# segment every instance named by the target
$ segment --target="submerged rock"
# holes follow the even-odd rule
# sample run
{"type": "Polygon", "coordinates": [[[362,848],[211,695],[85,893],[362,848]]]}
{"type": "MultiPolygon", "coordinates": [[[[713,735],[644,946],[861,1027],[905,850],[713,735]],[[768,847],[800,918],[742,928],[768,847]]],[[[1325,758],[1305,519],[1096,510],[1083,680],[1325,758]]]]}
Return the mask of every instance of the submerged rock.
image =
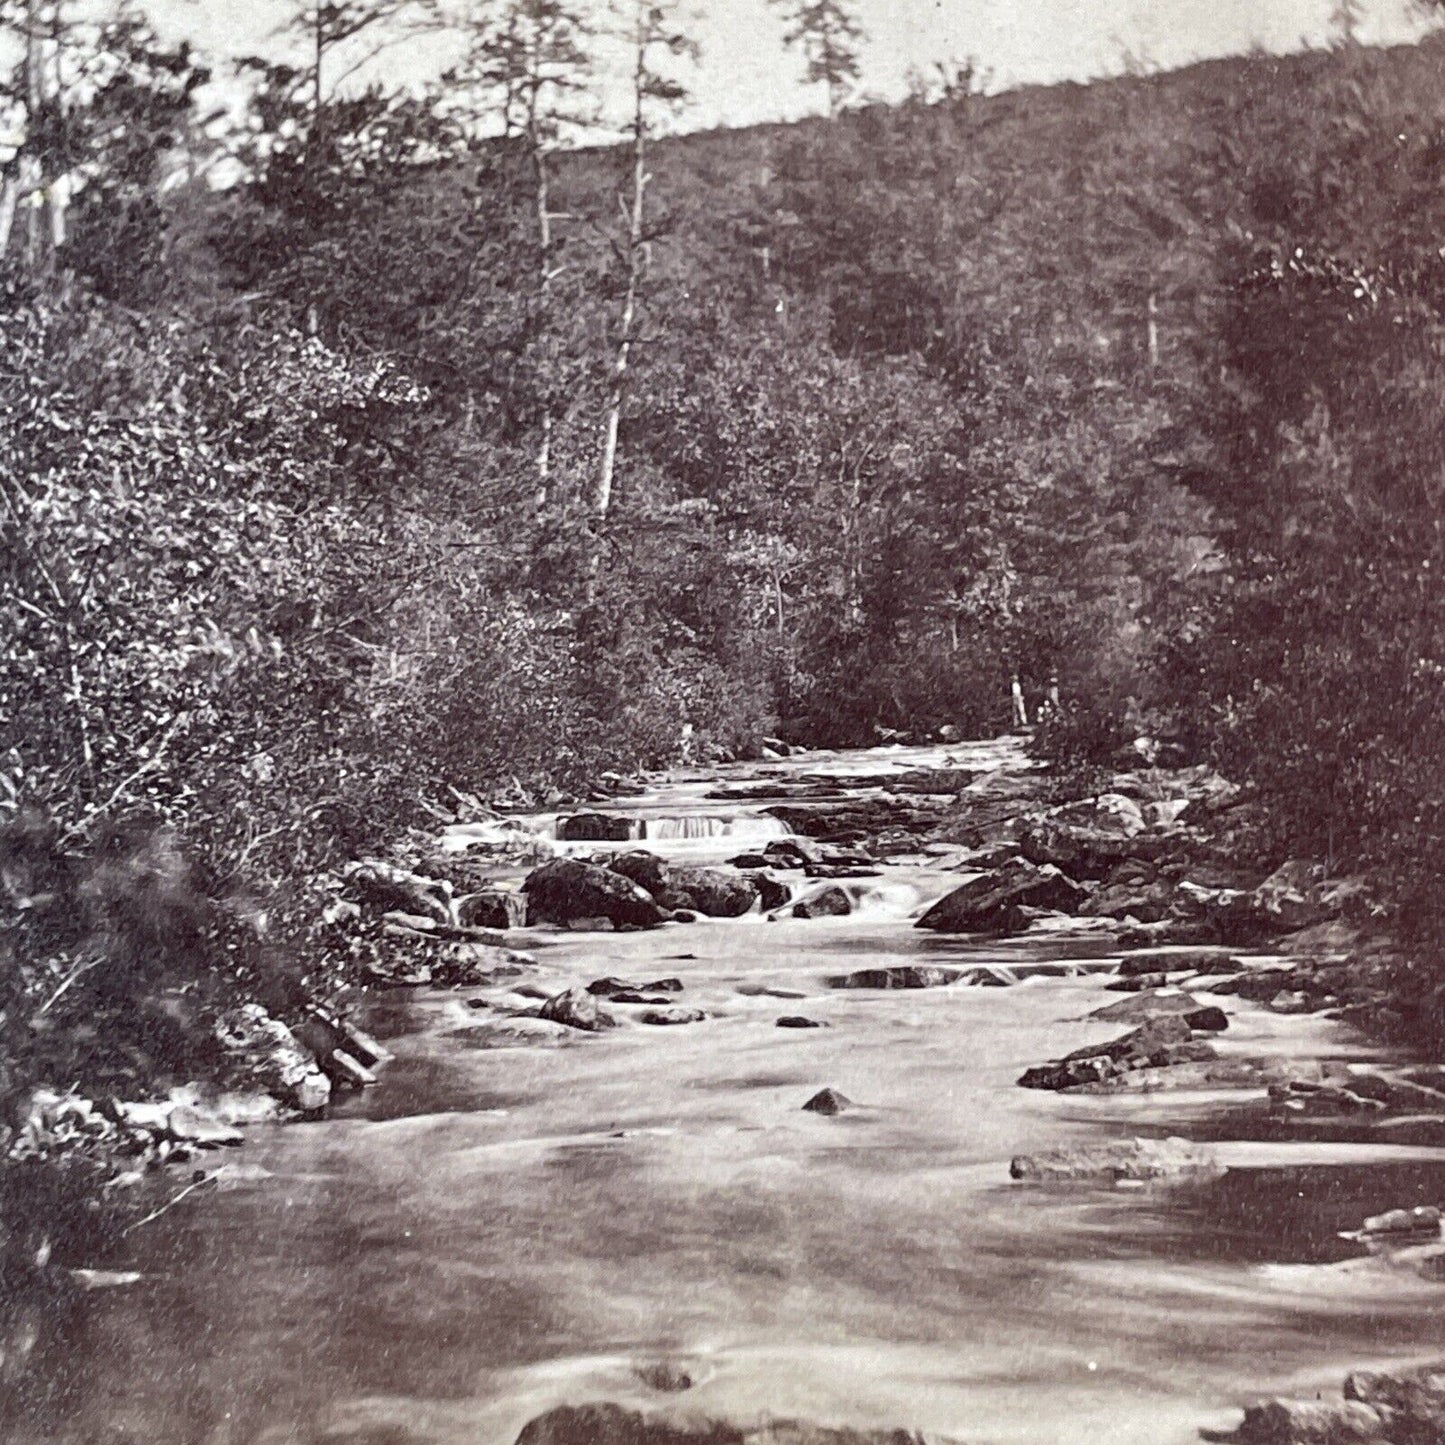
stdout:
{"type": "Polygon", "coordinates": [[[1136,1139],[1103,1141],[1015,1157],[1009,1166],[1012,1179],[1034,1182],[1147,1182],[1216,1176],[1224,1172],[1211,1151],[1176,1136],[1163,1139],[1136,1139]]]}
{"type": "Polygon", "coordinates": [[[473,1025],[452,1031],[449,1037],[466,1047],[476,1049],[495,1049],[560,1045],[568,1043],[577,1037],[577,1031],[567,1025],[529,1015],[490,1016],[473,1025]]]}
{"type": "Polygon", "coordinates": [[[827,1023],[802,1016],[786,1016],[778,1018],[775,1026],[779,1028],[794,1029],[818,1029],[830,1027],[827,1023]]]}
{"type": "Polygon", "coordinates": [[[569,859],[555,859],[530,873],[523,885],[528,897],[530,909],[535,918],[561,924],[603,917],[615,924],[651,928],[661,923],[663,915],[656,902],[631,880],[609,869],[569,859]]]}
{"type": "Polygon", "coordinates": [[[705,1021],[708,1015],[700,1009],[673,1006],[660,1009],[654,1009],[641,1015],[641,1022],[646,1025],[659,1026],[670,1026],[685,1025],[705,1021]]]}

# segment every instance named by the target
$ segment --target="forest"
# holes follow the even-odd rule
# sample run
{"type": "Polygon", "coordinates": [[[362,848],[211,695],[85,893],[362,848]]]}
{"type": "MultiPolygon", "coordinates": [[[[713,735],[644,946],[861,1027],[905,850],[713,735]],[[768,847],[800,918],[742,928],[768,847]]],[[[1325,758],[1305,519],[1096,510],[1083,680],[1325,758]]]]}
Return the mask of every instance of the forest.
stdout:
{"type": "Polygon", "coordinates": [[[0,159],[0,883],[0,1093],[79,1066],[65,1020],[127,1017],[141,984],[170,981],[226,997],[320,967],[313,877],[435,814],[455,788],[502,805],[583,798],[601,775],[758,754],[764,737],[812,747],[1007,729],[1012,674],[1032,711],[1056,677],[1062,702],[1033,741],[1061,769],[1090,769],[1142,738],[1175,761],[1207,761],[1253,788],[1290,849],[1387,877],[1401,921],[1428,940],[1445,856],[1445,535],[1445,258],[1445,41],[1240,57],[1098,82],[989,93],[975,64],[948,65],[890,106],[855,98],[857,26],[844,3],[784,7],[779,39],[796,45],[825,114],[796,124],[683,134],[676,119],[698,56],[673,5],[641,2],[604,15],[568,0],[504,0],[457,15],[360,0],[297,7],[294,61],[241,64],[231,112],[205,114],[206,55],[160,38],[138,3],[90,20],[65,5],[3,0],[12,66],[0,93],[13,137],[0,159]],[[400,23],[455,28],[457,63],[430,89],[343,84],[346,44],[400,23]],[[626,117],[599,134],[594,54],[603,41],[629,60],[626,117]]]}

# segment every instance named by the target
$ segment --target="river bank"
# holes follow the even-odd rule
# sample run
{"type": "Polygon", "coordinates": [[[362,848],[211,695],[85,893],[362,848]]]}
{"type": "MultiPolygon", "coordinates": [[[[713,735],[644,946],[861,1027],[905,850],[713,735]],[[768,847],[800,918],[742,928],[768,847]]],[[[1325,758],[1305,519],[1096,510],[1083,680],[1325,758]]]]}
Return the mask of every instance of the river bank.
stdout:
{"type": "MultiPolygon", "coordinates": [[[[807,878],[804,868],[770,870],[797,892],[844,889],[848,913],[672,922],[641,932],[508,929],[509,971],[458,990],[418,985],[373,996],[363,1021],[394,1056],[379,1084],[338,1103],[328,1121],[249,1130],[249,1175],[136,1233],[119,1261],[139,1279],[92,1298],[64,1361],[51,1360],[15,1440],[508,1442],[551,1410],[595,1401],[666,1418],[805,1419],[874,1430],[902,1425],[957,1439],[1178,1441],[1237,1422],[1232,1400],[1329,1389],[1365,1360],[1399,1364],[1445,1346],[1434,1320],[1439,1286],[1408,1272],[1345,1267],[1370,1256],[1336,1236],[1387,1208],[1439,1199],[1445,1163],[1432,1125],[1365,1108],[1325,1118],[1270,1095],[1270,1080],[1068,1093],[1017,1087],[1027,1070],[1120,1035],[1127,1025],[1087,1015],[1139,995],[1111,990],[1126,954],[1095,920],[1082,933],[1041,915],[1014,939],[917,929],[916,917],[970,875],[980,844],[922,838],[911,853],[897,813],[872,878],[807,878]],[[1013,1160],[1123,1139],[1185,1137],[1218,1167],[1169,1187],[1121,1188],[1097,1177],[1061,1186],[1010,1181],[1013,1160]],[[617,1025],[596,1033],[533,1015],[550,1001],[607,979],[679,986],[638,1005],[590,994],[617,1025]],[[941,988],[837,988],[833,982],[876,969],[962,974],[941,988]],[[832,1116],[802,1108],[825,1088],[852,1103],[832,1116]],[[704,1015],[670,1028],[641,1021],[658,1007],[704,1015]]],[[[817,806],[878,810],[869,775],[944,771],[1002,780],[1022,763],[1008,744],[815,757],[662,786],[605,810],[655,825],[646,839],[564,842],[560,852],[600,856],[645,846],[682,867],[711,866],[790,834],[748,822],[779,801],[706,795],[832,773],[840,795],[817,806]]],[[[1408,1058],[1335,1020],[1212,989],[1211,981],[1260,973],[1273,960],[1251,955],[1238,975],[1169,973],[1229,1022],[1211,1041],[1222,1062],[1264,1059],[1389,1074],[1408,1058]]],[[[945,829],[956,796],[904,790],[908,809],[945,829]]],[[[489,867],[504,890],[532,870],[514,863],[489,867]]]]}

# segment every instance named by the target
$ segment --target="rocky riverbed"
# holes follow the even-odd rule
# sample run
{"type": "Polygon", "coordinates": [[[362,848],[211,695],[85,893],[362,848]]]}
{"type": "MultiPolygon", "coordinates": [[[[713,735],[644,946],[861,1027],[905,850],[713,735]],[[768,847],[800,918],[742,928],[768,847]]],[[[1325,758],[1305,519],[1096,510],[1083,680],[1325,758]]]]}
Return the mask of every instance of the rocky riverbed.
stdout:
{"type": "MultiPolygon", "coordinates": [[[[463,817],[390,858],[362,860],[339,881],[334,925],[363,941],[372,990],[353,1035],[313,1041],[339,1091],[327,1119],[250,1127],[230,1178],[165,1212],[105,1262],[128,1286],[99,1292],[33,1371],[7,1437],[20,1442],[311,1442],[834,1441],[913,1438],[1033,1442],[1184,1442],[1206,1429],[1251,1441],[1424,1439],[1433,1377],[1401,1373],[1445,1351],[1437,1203],[1445,1192],[1445,1085],[1422,1050],[1434,995],[1379,933],[1362,880],[1328,880],[1302,861],[1240,855],[1230,831],[1250,802],[1212,774],[1128,769],[1081,799],[1065,800],[1007,742],[796,757],[659,784],[562,816],[463,817]],[[1375,1384],[1340,1387],[1363,1364],[1375,1384]]],[[[127,1126],[186,1130],[203,1111],[184,1098],[127,1126]]]]}

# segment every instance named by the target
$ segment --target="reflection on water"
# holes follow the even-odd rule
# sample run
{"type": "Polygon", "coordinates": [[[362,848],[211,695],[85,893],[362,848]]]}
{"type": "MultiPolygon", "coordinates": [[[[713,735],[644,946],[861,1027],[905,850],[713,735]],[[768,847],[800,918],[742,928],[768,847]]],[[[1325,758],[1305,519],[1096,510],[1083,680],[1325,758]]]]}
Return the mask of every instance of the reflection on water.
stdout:
{"type": "MultiPolygon", "coordinates": [[[[531,1416],[557,1403],[605,1399],[652,1408],[674,1404],[635,1373],[639,1362],[682,1361],[698,1384],[683,1398],[689,1409],[749,1420],[794,1415],[857,1425],[904,1424],[973,1441],[1162,1445],[1192,1440],[1223,1402],[1268,1389],[1333,1385],[1349,1365],[1445,1343],[1437,1288],[1382,1292],[1329,1272],[1349,1251],[1333,1233],[1386,1206],[1440,1200],[1445,1171],[1438,1152],[1398,1150],[1361,1169],[1347,1147],[1279,1154],[1246,1145],[1222,1180],[1179,1196],[1010,1186],[1008,1157],[1101,1134],[1179,1128],[1180,1101],[1070,1100],[1013,1086],[1022,1068],[1117,1030],[1078,1020],[1107,996],[1091,978],[1040,978],[1009,988],[854,994],[827,988],[828,975],[869,963],[1057,958],[1099,945],[972,945],[916,932],[907,913],[957,879],[918,867],[887,871],[852,919],[719,921],[632,935],[535,935],[540,981],[552,988],[609,974],[642,979],[675,973],[707,1022],[667,1031],[633,1026],[547,1048],[470,1049],[455,1037],[479,1012],[448,994],[385,1002],[396,1059],[381,1085],[328,1122],[255,1132],[246,1154],[273,1177],[175,1210],[133,1238],[141,1286],[96,1297],[81,1334],[43,1364],[42,1394],[10,1436],[20,1445],[383,1445],[504,1445],[531,1416]],[[829,1085],[860,1105],[836,1120],[802,1112],[801,1103],[829,1085]],[[777,1029],[782,1013],[804,1013],[829,1029],[777,1029]]],[[[639,802],[678,818],[703,808],[711,778],[639,802]]],[[[918,750],[839,758],[840,772],[920,765],[918,750]]],[[[979,747],[946,750],[967,768],[992,756],[979,747]]]]}

